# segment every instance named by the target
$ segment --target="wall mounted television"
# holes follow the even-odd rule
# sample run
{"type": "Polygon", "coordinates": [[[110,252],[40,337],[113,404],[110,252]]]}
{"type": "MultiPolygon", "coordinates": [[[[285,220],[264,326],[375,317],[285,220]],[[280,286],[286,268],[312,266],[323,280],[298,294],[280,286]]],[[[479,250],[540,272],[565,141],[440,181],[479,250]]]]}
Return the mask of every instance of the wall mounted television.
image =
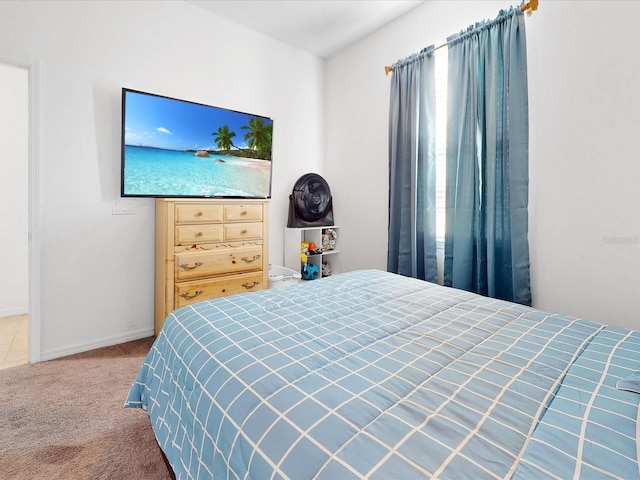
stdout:
{"type": "Polygon", "coordinates": [[[270,118],[129,89],[123,87],[122,92],[121,187],[121,197],[258,198],[265,199],[271,196],[273,122],[270,118]]]}

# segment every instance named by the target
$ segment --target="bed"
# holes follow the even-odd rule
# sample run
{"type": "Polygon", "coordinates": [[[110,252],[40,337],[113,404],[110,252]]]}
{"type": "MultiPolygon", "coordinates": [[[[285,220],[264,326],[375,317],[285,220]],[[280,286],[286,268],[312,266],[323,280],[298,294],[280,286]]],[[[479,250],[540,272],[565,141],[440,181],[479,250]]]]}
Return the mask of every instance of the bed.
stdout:
{"type": "Polygon", "coordinates": [[[187,306],[171,312],[133,383],[124,406],[147,410],[155,436],[177,479],[369,479],[598,478],[639,479],[637,431],[640,376],[640,333],[539,310],[377,270],[359,270],[287,287],[226,297],[187,306]]]}

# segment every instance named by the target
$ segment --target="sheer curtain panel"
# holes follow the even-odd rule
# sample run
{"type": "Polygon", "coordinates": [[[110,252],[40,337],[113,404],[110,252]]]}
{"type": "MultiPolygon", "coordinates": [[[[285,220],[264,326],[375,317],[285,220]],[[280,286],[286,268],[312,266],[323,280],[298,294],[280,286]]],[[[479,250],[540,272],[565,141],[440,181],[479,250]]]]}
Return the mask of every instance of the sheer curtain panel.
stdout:
{"type": "Polygon", "coordinates": [[[444,279],[445,285],[527,305],[531,304],[528,234],[528,97],[525,30],[524,18],[520,9],[513,8],[501,12],[495,20],[480,23],[448,39],[447,189],[444,279]]]}
{"type": "Polygon", "coordinates": [[[436,245],[435,168],[435,72],[434,50],[432,45],[417,54],[396,63],[393,67],[390,100],[389,165],[389,244],[387,269],[391,272],[435,282],[437,278],[436,245]]]}

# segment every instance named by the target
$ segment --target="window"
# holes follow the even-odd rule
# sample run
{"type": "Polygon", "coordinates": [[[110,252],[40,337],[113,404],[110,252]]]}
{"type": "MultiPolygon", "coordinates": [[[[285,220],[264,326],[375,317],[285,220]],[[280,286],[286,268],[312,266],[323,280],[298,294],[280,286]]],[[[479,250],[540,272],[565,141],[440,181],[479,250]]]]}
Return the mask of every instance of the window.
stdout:
{"type": "Polygon", "coordinates": [[[436,147],[436,237],[439,244],[444,243],[445,235],[445,209],[446,187],[446,147],[447,139],[446,135],[447,117],[447,82],[448,54],[446,44],[435,51],[435,85],[436,107],[436,139],[435,143],[436,147]]]}

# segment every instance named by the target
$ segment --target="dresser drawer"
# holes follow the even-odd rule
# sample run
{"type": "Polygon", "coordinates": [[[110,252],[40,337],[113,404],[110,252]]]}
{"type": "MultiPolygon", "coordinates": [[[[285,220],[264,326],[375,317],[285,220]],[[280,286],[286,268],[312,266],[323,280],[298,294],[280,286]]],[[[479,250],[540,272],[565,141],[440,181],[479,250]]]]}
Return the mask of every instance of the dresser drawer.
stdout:
{"type": "Polygon", "coordinates": [[[224,222],[260,222],[263,218],[263,210],[261,204],[229,204],[224,206],[224,222]]]}
{"type": "MultiPolygon", "coordinates": [[[[224,240],[224,229],[222,224],[205,224],[203,225],[177,225],[175,228],[175,245],[184,245],[221,242],[224,240]]],[[[260,227],[262,224],[256,224],[260,227]]]]}
{"type": "Polygon", "coordinates": [[[241,223],[235,224],[224,224],[224,241],[231,241],[254,240],[262,239],[262,231],[263,225],[260,223],[249,223],[245,224],[241,223]]]}
{"type": "Polygon", "coordinates": [[[263,249],[261,245],[248,245],[250,246],[220,247],[209,250],[199,250],[179,253],[175,253],[175,277],[176,281],[193,279],[213,275],[261,270],[263,266],[263,249]]]}
{"type": "Polygon", "coordinates": [[[263,284],[263,275],[261,271],[256,273],[240,274],[232,276],[196,281],[183,282],[175,285],[175,298],[176,308],[203,300],[258,290],[266,288],[263,284]]]}
{"type": "Polygon", "coordinates": [[[175,204],[175,220],[176,224],[189,223],[222,223],[224,216],[224,205],[204,204],[175,204]]]}

